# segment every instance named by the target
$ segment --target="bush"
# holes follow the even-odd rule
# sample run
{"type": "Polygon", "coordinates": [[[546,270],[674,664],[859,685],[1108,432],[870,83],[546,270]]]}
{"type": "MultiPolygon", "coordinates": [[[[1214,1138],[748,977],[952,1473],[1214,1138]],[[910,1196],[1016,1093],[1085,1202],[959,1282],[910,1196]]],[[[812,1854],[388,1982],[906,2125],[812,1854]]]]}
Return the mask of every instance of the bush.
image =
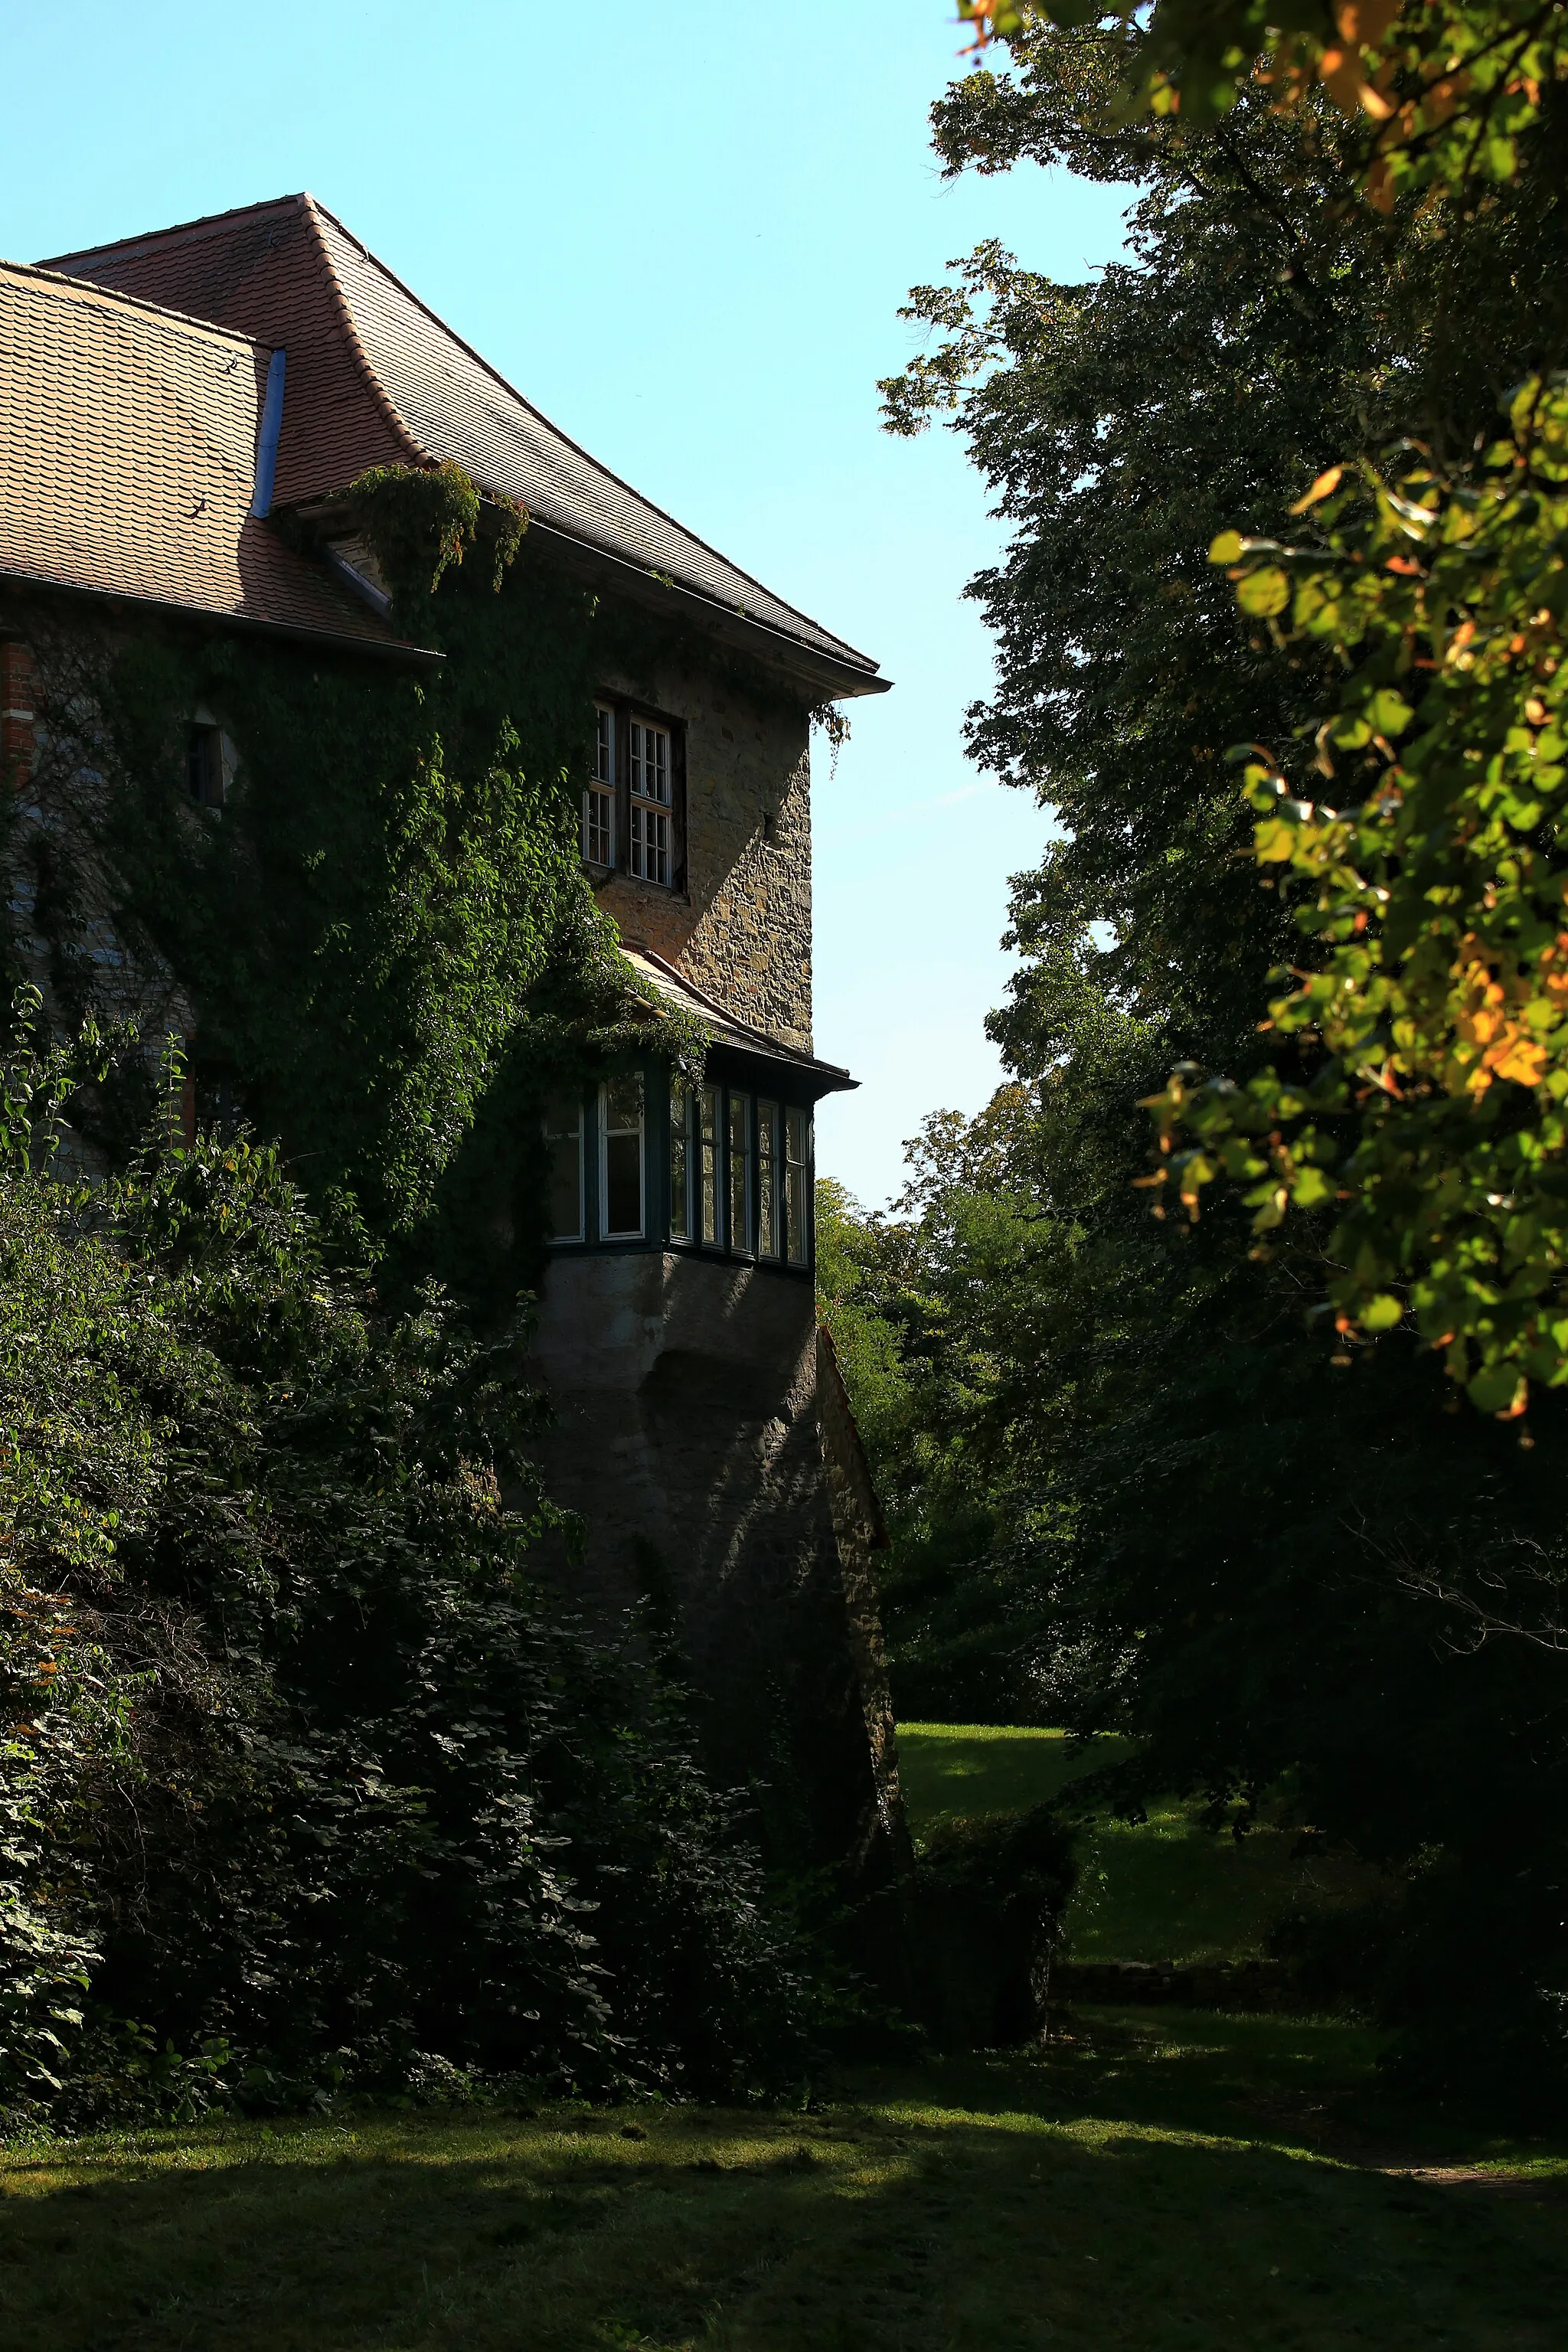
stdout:
{"type": "Polygon", "coordinates": [[[530,1546],[557,1521],[521,1452],[530,1416],[521,1322],[484,1345],[434,1286],[405,1314],[386,1310],[354,1255],[353,1217],[313,1218],[271,1149],[243,1138],[150,1143],[126,1176],[89,1186],[52,1173],[50,1117],[79,1069],[18,1043],[6,1083],[0,1192],[0,1681],[8,1728],[0,1762],[0,2098],[28,2112],[78,2113],[86,2084],[66,2088],[84,2010],[139,2022],[94,2032],[89,2076],[117,2084],[217,2079],[229,2095],[309,2098],[326,2085],[395,2085],[432,2063],[510,2072],[588,2091],[634,2084],[720,2095],[799,2078],[805,2046],[790,1935],[772,1915],[736,1803],[703,1780],[680,1695],[641,1661],[648,1644],[583,1630],[530,1576],[530,1546]]]}
{"type": "Polygon", "coordinates": [[[917,1876],[916,1901],[928,2011],[939,2040],[960,2046],[1017,2043],[1037,2029],[1043,2016],[1050,1960],[1076,1876],[1070,1828],[1052,1805],[1038,1805],[1026,1811],[943,1822],[928,1838],[917,1876]]]}

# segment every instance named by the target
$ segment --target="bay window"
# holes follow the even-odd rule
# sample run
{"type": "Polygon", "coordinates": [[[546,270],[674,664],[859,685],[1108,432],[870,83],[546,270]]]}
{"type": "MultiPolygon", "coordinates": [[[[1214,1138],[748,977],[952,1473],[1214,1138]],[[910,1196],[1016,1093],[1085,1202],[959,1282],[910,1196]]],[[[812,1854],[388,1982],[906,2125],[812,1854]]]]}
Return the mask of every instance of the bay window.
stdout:
{"type": "Polygon", "coordinates": [[[556,1244],[669,1246],[802,1269],[811,1265],[811,1111],[717,1082],[694,1083],[675,1073],[666,1078],[631,1068],[606,1075],[579,1097],[552,1105],[543,1120],[549,1160],[550,1235],[556,1244]]]}
{"type": "Polygon", "coordinates": [[[646,1223],[644,1080],[640,1070],[610,1076],[600,1087],[600,1235],[605,1240],[643,1237],[646,1223]]]}

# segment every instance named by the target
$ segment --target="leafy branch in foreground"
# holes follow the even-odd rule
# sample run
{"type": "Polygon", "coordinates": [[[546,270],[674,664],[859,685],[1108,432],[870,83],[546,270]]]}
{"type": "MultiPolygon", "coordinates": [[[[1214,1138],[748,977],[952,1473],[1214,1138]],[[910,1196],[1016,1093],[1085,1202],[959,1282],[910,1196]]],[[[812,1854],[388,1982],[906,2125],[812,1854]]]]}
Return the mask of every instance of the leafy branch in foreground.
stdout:
{"type": "Polygon", "coordinates": [[[1119,111],[1176,114],[1197,126],[1215,121],[1250,81],[1269,90],[1278,105],[1291,107],[1321,82],[1344,112],[1369,126],[1363,185],[1371,202],[1386,213],[1401,193],[1429,182],[1458,190],[1515,175],[1519,139],[1540,120],[1543,90],[1568,73],[1568,12],[1560,0],[1417,0],[1402,9],[1392,0],[1157,0],[1144,21],[1138,6],[1105,7],[1090,0],[957,0],[960,19],[976,27],[977,46],[1024,37],[1046,21],[1068,30],[1097,24],[1121,30],[1128,45],[1119,111]]]}
{"type": "Polygon", "coordinates": [[[1284,645],[1325,641],[1346,665],[1338,706],[1317,729],[1314,767],[1343,807],[1300,798],[1271,756],[1253,756],[1245,770],[1259,865],[1309,886],[1296,919],[1319,943],[1319,957],[1268,1009],[1284,1053],[1242,1087],[1183,1068],[1152,1102],[1167,1158],[1150,1185],[1175,1185],[1191,1215],[1218,1173],[1244,1181],[1260,1234],[1297,1210],[1336,1209],[1327,1297],[1346,1339],[1392,1329],[1408,1312],[1479,1408],[1518,1417],[1532,1382],[1568,1385],[1568,854],[1563,653],[1568,603],[1568,383],[1531,381],[1510,403],[1511,436],[1491,446],[1473,478],[1446,478],[1407,443],[1397,479],[1368,463],[1325,471],[1297,509],[1319,515],[1321,542],[1301,548],[1222,533],[1211,552],[1232,568],[1238,602],[1284,645]]]}

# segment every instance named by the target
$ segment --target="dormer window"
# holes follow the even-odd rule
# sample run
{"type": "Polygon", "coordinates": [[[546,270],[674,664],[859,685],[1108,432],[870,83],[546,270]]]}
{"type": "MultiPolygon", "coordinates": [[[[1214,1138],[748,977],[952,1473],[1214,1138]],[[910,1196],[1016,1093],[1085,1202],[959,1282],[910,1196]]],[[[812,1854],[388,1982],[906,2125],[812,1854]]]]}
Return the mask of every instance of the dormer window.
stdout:
{"type": "Polygon", "coordinates": [[[683,888],[684,782],[683,740],[679,723],[607,697],[596,703],[592,767],[583,793],[582,856],[598,882],[614,870],[657,888],[673,890],[683,888]]]}

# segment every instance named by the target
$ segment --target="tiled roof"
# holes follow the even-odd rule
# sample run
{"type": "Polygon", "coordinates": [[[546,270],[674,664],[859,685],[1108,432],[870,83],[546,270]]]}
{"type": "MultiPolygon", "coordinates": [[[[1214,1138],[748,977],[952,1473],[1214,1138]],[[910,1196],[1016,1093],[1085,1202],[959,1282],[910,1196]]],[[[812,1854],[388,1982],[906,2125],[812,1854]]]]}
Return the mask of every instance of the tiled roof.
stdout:
{"type": "Polygon", "coordinates": [[[814,1080],[816,1094],[857,1089],[859,1084],[847,1070],[786,1044],[740,1021],[660,956],[647,948],[623,944],[621,953],[645,981],[650,982],[660,998],[705,1023],[715,1045],[784,1065],[814,1080]]]}
{"type": "Polygon", "coordinates": [[[269,353],[243,335],[34,268],[0,264],[0,575],[189,609],[237,620],[390,648],[398,641],[375,614],[251,514],[258,442],[269,353]]]}
{"type": "Polygon", "coordinates": [[[288,389],[275,493],[279,504],[300,504],[341,490],[370,465],[456,459],[484,490],[520,499],[539,522],[645,573],[659,573],[730,614],[739,614],[879,689],[875,663],[771,593],[608,471],[557,429],[429,310],[324,208],[304,194],[57,259],[46,266],[101,281],[251,334],[288,350],[288,389]]]}

